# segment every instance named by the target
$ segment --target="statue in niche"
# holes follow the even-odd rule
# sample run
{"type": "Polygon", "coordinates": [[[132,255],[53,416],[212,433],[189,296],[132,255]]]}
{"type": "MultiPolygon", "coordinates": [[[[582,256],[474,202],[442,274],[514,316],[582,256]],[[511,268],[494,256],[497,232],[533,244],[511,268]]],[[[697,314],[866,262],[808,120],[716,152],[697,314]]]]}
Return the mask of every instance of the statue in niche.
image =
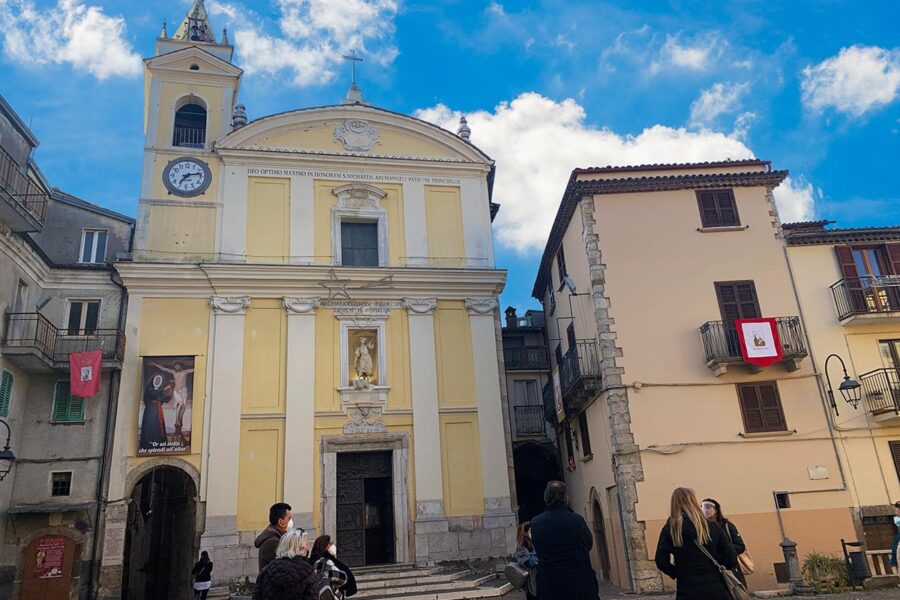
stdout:
{"type": "Polygon", "coordinates": [[[359,389],[368,389],[374,379],[375,372],[372,354],[375,348],[374,340],[364,334],[363,336],[359,337],[358,342],[354,350],[354,366],[357,378],[352,384],[359,389]]]}

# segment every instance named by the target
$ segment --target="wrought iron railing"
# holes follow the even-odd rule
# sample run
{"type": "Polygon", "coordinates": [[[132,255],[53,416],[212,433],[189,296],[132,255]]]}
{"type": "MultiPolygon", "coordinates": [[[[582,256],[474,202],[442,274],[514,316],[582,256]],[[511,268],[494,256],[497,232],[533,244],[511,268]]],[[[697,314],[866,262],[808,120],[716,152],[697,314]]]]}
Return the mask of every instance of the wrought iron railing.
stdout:
{"type": "Polygon", "coordinates": [[[562,392],[564,397],[571,392],[573,388],[585,378],[599,379],[601,375],[599,346],[597,340],[577,340],[574,347],[569,349],[563,357],[560,366],[560,380],[562,392]]]}
{"type": "Polygon", "coordinates": [[[49,197],[40,186],[20,170],[19,166],[6,151],[0,148],[0,188],[4,189],[7,193],[37,220],[42,223],[44,219],[49,197]]]}
{"type": "Polygon", "coordinates": [[[515,422],[516,435],[541,435],[545,433],[544,424],[544,407],[536,405],[531,406],[514,406],[515,422]]]}
{"type": "Polygon", "coordinates": [[[508,370],[549,370],[549,362],[546,348],[541,346],[528,346],[524,347],[503,348],[505,368],[508,370]]]}
{"type": "Polygon", "coordinates": [[[23,348],[32,347],[39,351],[51,362],[65,363],[70,353],[101,350],[103,360],[123,360],[125,336],[122,331],[115,329],[96,329],[72,331],[58,328],[40,313],[6,313],[4,320],[4,333],[1,346],[23,348]]]}
{"type": "Polygon", "coordinates": [[[173,146],[195,148],[205,148],[205,143],[206,129],[190,127],[176,126],[173,133],[173,146]]]}
{"type": "MultiPolygon", "coordinates": [[[[732,322],[718,321],[710,321],[699,327],[704,348],[706,362],[736,362],[742,359],[737,329],[732,322]]],[[[803,331],[799,317],[795,316],[777,317],[775,319],[784,357],[789,358],[806,357],[808,353],[805,344],[803,331]]]]}
{"type": "Polygon", "coordinates": [[[882,313],[900,311],[900,276],[867,276],[843,279],[830,286],[833,295],[839,318],[844,319],[855,314],[882,313]]]}
{"type": "Polygon", "coordinates": [[[882,368],[860,375],[860,383],[870,411],[874,413],[894,412],[900,414],[900,369],[894,368],[882,368]]]}

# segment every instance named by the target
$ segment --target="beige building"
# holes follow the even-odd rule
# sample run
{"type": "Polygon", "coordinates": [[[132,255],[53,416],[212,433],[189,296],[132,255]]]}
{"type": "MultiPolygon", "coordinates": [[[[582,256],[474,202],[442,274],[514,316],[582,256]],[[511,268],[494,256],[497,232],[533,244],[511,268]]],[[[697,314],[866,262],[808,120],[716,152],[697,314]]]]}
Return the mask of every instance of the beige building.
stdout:
{"type": "Polygon", "coordinates": [[[835,408],[831,417],[833,434],[845,465],[858,539],[864,540],[869,553],[879,553],[880,561],[872,555],[873,571],[883,569],[894,531],[892,504],[900,499],[900,332],[900,230],[896,227],[871,227],[855,229],[827,229],[828,221],[785,225],[789,260],[810,342],[810,357],[824,376],[828,356],[828,373],[833,384],[835,408]],[[858,406],[849,405],[837,388],[843,380],[842,360],[849,376],[860,383],[858,406]]]}
{"type": "MultiPolygon", "coordinates": [[[[702,497],[716,497],[741,531],[758,567],[749,580],[751,589],[771,589],[786,576],[780,541],[790,537],[803,551],[840,552],[840,538],[855,538],[850,493],[830,430],[823,393],[810,352],[785,254],[787,248],[772,193],[788,173],[772,170],[767,161],[745,160],[697,164],[577,169],[572,173],[545,250],[532,294],[544,304],[553,380],[546,393],[559,399],[563,459],[573,509],[583,514],[595,533],[597,575],[623,586],[646,592],[666,585],[652,561],[659,532],[668,514],[672,488],[690,486],[702,497]],[[775,317],[784,358],[771,366],[752,368],[742,360],[734,319],[775,317]]],[[[827,285],[818,292],[827,299],[827,285]]]]}

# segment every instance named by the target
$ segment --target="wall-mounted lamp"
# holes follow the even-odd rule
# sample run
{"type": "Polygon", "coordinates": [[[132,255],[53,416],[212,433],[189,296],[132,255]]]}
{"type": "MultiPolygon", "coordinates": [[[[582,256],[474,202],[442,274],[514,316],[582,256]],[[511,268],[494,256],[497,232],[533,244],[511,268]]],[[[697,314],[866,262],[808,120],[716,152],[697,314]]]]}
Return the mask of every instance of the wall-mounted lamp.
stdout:
{"type": "Polygon", "coordinates": [[[828,364],[831,358],[837,358],[841,365],[844,377],[839,387],[839,391],[846,402],[856,410],[861,399],[860,383],[849,377],[846,366],[842,358],[836,354],[830,354],[826,359],[824,368],[828,389],[829,399],[835,414],[839,416],[839,414],[835,400],[832,386],[828,372],[828,364]]]}
{"type": "Polygon", "coordinates": [[[8,424],[5,420],[0,419],[0,422],[6,427],[7,435],[5,446],[0,452],[0,481],[3,481],[9,473],[16,458],[10,447],[11,430],[8,424]]]}

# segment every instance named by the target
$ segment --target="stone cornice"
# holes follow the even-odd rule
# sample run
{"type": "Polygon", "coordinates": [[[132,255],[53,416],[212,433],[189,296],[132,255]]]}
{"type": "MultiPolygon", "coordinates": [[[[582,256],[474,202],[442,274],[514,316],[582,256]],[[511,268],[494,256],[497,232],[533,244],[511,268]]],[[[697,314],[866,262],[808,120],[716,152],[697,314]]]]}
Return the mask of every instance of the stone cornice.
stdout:
{"type": "Polygon", "coordinates": [[[576,180],[577,170],[571,176],[559,207],[547,241],[532,292],[532,296],[541,300],[546,287],[552,262],[577,206],[583,198],[607,194],[671,191],[689,189],[732,188],[737,187],[760,187],[773,188],[779,185],[788,175],[788,171],[758,171],[738,173],[719,173],[616,178],[604,179],[576,180]]]}
{"type": "Polygon", "coordinates": [[[491,297],[485,297],[483,298],[467,298],[465,301],[465,305],[470,315],[492,315],[498,304],[497,298],[491,297]]]}
{"type": "Polygon", "coordinates": [[[94,269],[55,267],[48,265],[38,252],[31,248],[26,241],[11,233],[7,235],[0,233],[0,255],[6,255],[35,282],[40,288],[48,290],[55,289],[106,289],[115,290],[119,289],[110,281],[110,270],[104,268],[94,269]]]}
{"type": "Polygon", "coordinates": [[[793,232],[788,229],[785,230],[785,238],[788,246],[853,244],[887,242],[900,242],[900,226],[890,226],[888,227],[880,227],[845,229],[836,229],[819,231],[799,232],[793,232]]]}
{"type": "Polygon", "coordinates": [[[316,297],[283,297],[283,305],[289,314],[314,314],[320,303],[320,299],[316,297]]]}
{"type": "Polygon", "coordinates": [[[430,297],[428,298],[404,298],[403,301],[410,315],[418,314],[419,315],[425,315],[432,314],[437,305],[437,297],[430,297]]]}
{"type": "Polygon", "coordinates": [[[468,298],[497,296],[506,283],[506,271],[490,269],[446,269],[423,267],[385,268],[338,268],[327,266],[221,263],[188,263],[120,262],[115,265],[130,293],[158,297],[184,297],[237,296],[250,295],[255,298],[280,298],[287,297],[316,298],[326,296],[320,283],[328,279],[329,273],[333,268],[341,279],[349,279],[348,288],[353,299],[399,299],[416,297],[464,300],[468,298]],[[377,287],[389,275],[391,280],[391,287],[377,287]],[[366,289],[357,289],[368,284],[373,286],[366,289]]]}
{"type": "Polygon", "coordinates": [[[224,314],[231,315],[244,315],[250,306],[251,300],[249,296],[213,296],[210,300],[210,305],[216,314],[220,315],[224,314]]]}

